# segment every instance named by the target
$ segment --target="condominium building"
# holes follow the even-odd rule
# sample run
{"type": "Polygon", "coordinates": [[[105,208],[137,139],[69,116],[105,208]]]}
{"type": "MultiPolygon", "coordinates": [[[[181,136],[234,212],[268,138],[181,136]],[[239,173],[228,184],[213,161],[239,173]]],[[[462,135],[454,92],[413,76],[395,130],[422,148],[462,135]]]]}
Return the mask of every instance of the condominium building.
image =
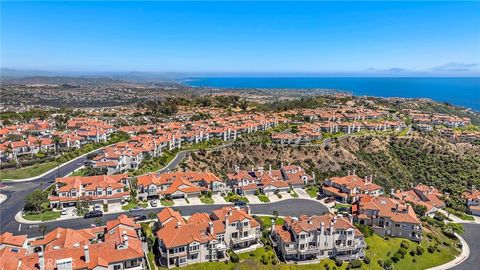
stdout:
{"type": "Polygon", "coordinates": [[[284,225],[276,225],[273,221],[271,229],[270,236],[277,254],[287,261],[310,261],[314,262],[326,258],[337,258],[341,260],[350,260],[364,257],[364,252],[365,244],[363,235],[353,224],[352,217],[335,216],[331,214],[327,214],[319,216],[309,216],[303,215],[298,218],[286,217],[284,225]]]}
{"type": "Polygon", "coordinates": [[[410,204],[390,198],[380,196],[376,197],[364,195],[352,206],[352,213],[354,216],[354,220],[360,224],[371,226],[376,233],[382,236],[388,236],[408,238],[413,241],[420,242],[422,238],[422,227],[421,223],[410,204]]]}
{"type": "Polygon", "coordinates": [[[229,206],[216,210],[210,215],[203,213],[195,213],[186,222],[179,213],[169,208],[165,208],[157,215],[159,224],[157,234],[159,241],[159,245],[160,263],[168,268],[209,261],[220,261],[228,259],[227,249],[255,248],[257,247],[261,236],[259,223],[249,214],[249,208],[245,210],[229,206]]]}
{"type": "Polygon", "coordinates": [[[373,183],[373,176],[366,176],[362,178],[356,175],[354,170],[353,175],[349,175],[342,177],[333,177],[325,180],[322,189],[323,193],[327,195],[334,196],[338,200],[342,202],[347,202],[352,203],[358,200],[360,194],[368,194],[374,196],[378,196],[383,195],[383,188],[380,186],[373,183]]]}

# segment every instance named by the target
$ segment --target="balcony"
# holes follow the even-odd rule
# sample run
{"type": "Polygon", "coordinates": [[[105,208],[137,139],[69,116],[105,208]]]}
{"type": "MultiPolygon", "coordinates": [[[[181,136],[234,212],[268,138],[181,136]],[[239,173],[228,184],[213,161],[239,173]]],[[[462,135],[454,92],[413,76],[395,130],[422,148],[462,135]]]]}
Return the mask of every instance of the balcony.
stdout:
{"type": "Polygon", "coordinates": [[[231,241],[233,244],[237,244],[243,242],[255,240],[261,237],[261,234],[259,233],[257,234],[253,234],[246,237],[232,238],[231,241]]]}

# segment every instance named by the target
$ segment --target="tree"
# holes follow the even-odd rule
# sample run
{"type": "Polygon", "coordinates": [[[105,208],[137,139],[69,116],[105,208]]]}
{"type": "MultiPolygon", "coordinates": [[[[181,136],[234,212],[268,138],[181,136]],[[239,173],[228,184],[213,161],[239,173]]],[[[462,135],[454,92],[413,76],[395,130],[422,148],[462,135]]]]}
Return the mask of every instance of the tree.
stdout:
{"type": "Polygon", "coordinates": [[[31,193],[26,196],[25,201],[24,211],[29,212],[39,213],[43,210],[43,206],[47,203],[48,204],[49,203],[48,198],[48,194],[39,189],[36,189],[31,193]]]}
{"type": "Polygon", "coordinates": [[[42,234],[42,237],[44,237],[47,229],[45,225],[41,224],[43,225],[41,225],[38,227],[38,231],[42,234]]]}
{"type": "Polygon", "coordinates": [[[58,151],[58,147],[60,143],[61,139],[60,137],[55,135],[55,136],[52,137],[52,141],[54,142],[55,148],[55,153],[59,152],[58,151]]]}

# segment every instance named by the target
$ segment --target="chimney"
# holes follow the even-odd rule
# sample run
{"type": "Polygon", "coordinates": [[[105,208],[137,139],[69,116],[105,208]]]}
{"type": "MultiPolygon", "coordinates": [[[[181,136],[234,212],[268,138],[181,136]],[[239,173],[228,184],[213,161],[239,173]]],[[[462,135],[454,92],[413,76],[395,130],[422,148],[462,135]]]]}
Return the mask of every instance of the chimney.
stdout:
{"type": "Polygon", "coordinates": [[[228,210],[228,215],[231,216],[232,214],[232,210],[230,207],[228,210]]]}
{"type": "Polygon", "coordinates": [[[476,192],[476,188],[475,185],[472,185],[471,188],[471,193],[475,193],[476,192]]]}
{"type": "Polygon", "coordinates": [[[126,235],[124,235],[124,243],[127,248],[128,248],[129,244],[128,236],[126,235]]]}
{"type": "Polygon", "coordinates": [[[324,231],[324,222],[321,222],[321,228],[320,226],[321,229],[322,234],[324,231]]]}
{"type": "Polygon", "coordinates": [[[247,206],[247,214],[250,215],[251,215],[251,208],[248,204],[247,206]]]}
{"type": "Polygon", "coordinates": [[[349,221],[352,225],[353,223],[353,218],[352,214],[348,214],[349,221]]]}
{"type": "Polygon", "coordinates": [[[254,169],[254,165],[252,165],[251,170],[252,172],[256,171],[254,169]]]}
{"type": "Polygon", "coordinates": [[[269,165],[269,169],[270,175],[272,171],[272,167],[270,163],[269,165]]]}
{"type": "Polygon", "coordinates": [[[333,235],[334,229],[334,224],[335,223],[331,222],[330,227],[330,235],[333,235]]]}
{"type": "Polygon", "coordinates": [[[39,252],[38,257],[39,255],[39,270],[45,270],[45,265],[44,254],[43,252],[39,252]]]}
{"type": "Polygon", "coordinates": [[[227,215],[229,214],[225,215],[225,227],[228,227],[229,223],[229,215],[227,215]]]}
{"type": "Polygon", "coordinates": [[[90,262],[90,258],[89,247],[90,246],[86,245],[85,244],[84,249],[85,262],[89,263],[90,262]]]}
{"type": "Polygon", "coordinates": [[[349,169],[347,175],[350,176],[351,175],[351,171],[349,169]]]}
{"type": "Polygon", "coordinates": [[[406,206],[407,214],[410,210],[411,205],[408,203],[406,203],[406,206]]]}
{"type": "Polygon", "coordinates": [[[308,218],[308,224],[312,224],[313,222],[312,223],[312,218],[310,215],[308,218]]]}
{"type": "Polygon", "coordinates": [[[213,235],[214,236],[215,236],[214,227],[212,222],[209,222],[208,224],[209,228],[208,226],[209,232],[209,233],[213,235]]]}
{"type": "Polygon", "coordinates": [[[284,166],[283,161],[281,164],[281,168],[285,167],[284,166]]]}
{"type": "Polygon", "coordinates": [[[356,169],[353,169],[353,175],[356,175],[356,169]]]}
{"type": "Polygon", "coordinates": [[[391,188],[390,193],[392,195],[395,193],[393,188],[391,188]]]}
{"type": "Polygon", "coordinates": [[[180,227],[181,226],[181,222],[178,221],[177,224],[176,228],[180,227]]]}
{"type": "Polygon", "coordinates": [[[406,194],[402,194],[402,199],[404,202],[406,198],[406,194]]]}
{"type": "Polygon", "coordinates": [[[275,224],[276,226],[275,221],[274,219],[271,219],[271,224],[272,222],[271,228],[271,232],[274,232],[275,230],[275,224]]]}
{"type": "Polygon", "coordinates": [[[399,206],[400,206],[399,202],[395,202],[395,210],[398,211],[399,211],[399,206]]]}
{"type": "Polygon", "coordinates": [[[337,217],[338,216],[334,216],[333,219],[333,220],[332,224],[336,223],[337,217]]]}

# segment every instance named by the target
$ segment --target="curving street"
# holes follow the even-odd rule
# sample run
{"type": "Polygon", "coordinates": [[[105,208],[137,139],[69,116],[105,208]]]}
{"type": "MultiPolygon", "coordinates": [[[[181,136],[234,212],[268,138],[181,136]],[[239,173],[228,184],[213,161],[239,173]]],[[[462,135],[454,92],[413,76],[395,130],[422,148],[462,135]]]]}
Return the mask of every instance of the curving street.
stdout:
{"type": "MultiPolygon", "coordinates": [[[[250,205],[252,214],[260,214],[271,215],[274,210],[278,211],[279,215],[283,216],[287,215],[296,216],[300,215],[298,209],[302,209],[302,214],[312,215],[315,214],[322,214],[328,211],[327,207],[315,200],[295,199],[289,199],[273,203],[253,204],[250,205]]],[[[9,231],[18,234],[27,234],[31,237],[42,235],[38,229],[38,224],[33,225],[20,223],[15,220],[14,216],[9,220],[2,221],[2,231],[9,231]]],[[[95,219],[74,218],[76,219],[72,219],[59,221],[47,222],[41,223],[46,226],[48,232],[57,227],[69,228],[76,229],[87,228],[91,226],[95,223],[95,219]]],[[[171,207],[181,212],[182,215],[189,216],[195,213],[202,212],[210,213],[214,210],[226,205],[228,204],[221,205],[217,204],[215,205],[199,205],[171,207]]],[[[148,209],[125,213],[126,214],[131,216],[136,215],[147,215],[152,212],[157,213],[163,208],[158,208],[154,209],[148,209]]],[[[124,213],[115,213],[111,214],[107,214],[102,217],[102,221],[104,222],[115,219],[120,215],[124,213]]]]}
{"type": "Polygon", "coordinates": [[[458,265],[451,269],[460,270],[467,270],[480,269],[480,224],[464,223],[465,235],[464,233],[463,237],[468,244],[470,249],[470,256],[464,261],[458,265]]]}

